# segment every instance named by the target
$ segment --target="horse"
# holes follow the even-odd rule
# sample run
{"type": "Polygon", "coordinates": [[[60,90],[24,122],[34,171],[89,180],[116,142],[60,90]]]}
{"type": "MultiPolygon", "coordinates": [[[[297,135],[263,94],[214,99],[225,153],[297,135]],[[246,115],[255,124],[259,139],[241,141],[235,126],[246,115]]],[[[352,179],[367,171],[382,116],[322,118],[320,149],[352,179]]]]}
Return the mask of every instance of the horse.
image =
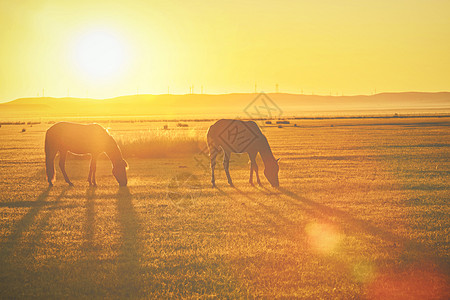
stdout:
{"type": "Polygon", "coordinates": [[[54,160],[58,151],[60,155],[59,165],[65,180],[71,187],[73,184],[69,179],[65,170],[65,161],[68,152],[80,155],[87,154],[91,155],[90,169],[88,179],[89,185],[97,186],[95,177],[97,158],[102,153],[106,153],[112,163],[112,172],[120,186],[127,186],[127,180],[126,170],[128,166],[127,162],[123,159],[121,152],[115,140],[108,132],[105,128],[98,124],[82,124],[67,122],[59,122],[50,127],[46,132],[45,141],[45,154],[47,179],[50,187],[55,179],[55,171],[54,160]]]}
{"type": "Polygon", "coordinates": [[[214,171],[216,163],[216,158],[221,148],[224,154],[223,164],[229,185],[234,186],[229,171],[229,162],[231,153],[247,153],[250,160],[250,176],[249,183],[253,186],[253,170],[255,172],[258,185],[262,185],[258,173],[258,166],[256,162],[256,157],[259,151],[265,167],[264,174],[270,184],[274,187],[279,187],[279,178],[278,180],[279,167],[278,163],[279,159],[275,159],[268,142],[267,139],[258,126],[254,121],[244,121],[233,119],[221,119],[209,127],[207,134],[207,142],[209,150],[211,167],[211,179],[212,187],[215,187],[215,178],[214,171]]]}

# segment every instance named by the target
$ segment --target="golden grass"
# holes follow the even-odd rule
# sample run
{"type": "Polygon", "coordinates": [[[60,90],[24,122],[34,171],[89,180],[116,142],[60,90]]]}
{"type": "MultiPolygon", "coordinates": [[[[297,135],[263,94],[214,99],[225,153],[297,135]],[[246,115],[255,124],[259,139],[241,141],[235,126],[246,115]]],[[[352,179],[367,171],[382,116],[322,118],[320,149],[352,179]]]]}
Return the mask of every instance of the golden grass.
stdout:
{"type": "Polygon", "coordinates": [[[115,137],[118,144],[125,158],[133,157],[144,158],[162,158],[182,156],[191,156],[199,152],[202,148],[206,146],[205,140],[206,136],[204,132],[201,134],[197,131],[193,129],[186,129],[152,129],[145,131],[140,131],[135,133],[129,132],[115,137]]]}
{"type": "MultiPolygon", "coordinates": [[[[20,134],[20,126],[1,126],[0,133],[1,162],[0,167],[0,297],[5,298],[19,297],[62,298],[196,298],[200,297],[241,298],[376,299],[447,299],[449,289],[449,243],[450,213],[448,209],[450,164],[448,157],[450,138],[447,119],[409,120],[393,126],[384,121],[361,121],[315,120],[299,122],[300,127],[268,128],[265,132],[277,157],[281,157],[280,190],[272,189],[263,177],[264,188],[248,186],[248,166],[231,163],[230,168],[236,188],[229,187],[219,163],[216,173],[218,189],[210,188],[208,170],[199,167],[193,157],[146,159],[129,157],[129,188],[119,189],[112,175],[109,161],[99,161],[96,190],[87,185],[88,162],[68,158],[67,171],[76,187],[67,187],[59,171],[54,188],[47,191],[43,159],[43,137],[46,126],[35,126],[20,134]]],[[[118,136],[138,125],[118,125],[110,130],[114,136],[118,136]]],[[[204,122],[198,132],[204,132],[209,124],[204,122]]]]}

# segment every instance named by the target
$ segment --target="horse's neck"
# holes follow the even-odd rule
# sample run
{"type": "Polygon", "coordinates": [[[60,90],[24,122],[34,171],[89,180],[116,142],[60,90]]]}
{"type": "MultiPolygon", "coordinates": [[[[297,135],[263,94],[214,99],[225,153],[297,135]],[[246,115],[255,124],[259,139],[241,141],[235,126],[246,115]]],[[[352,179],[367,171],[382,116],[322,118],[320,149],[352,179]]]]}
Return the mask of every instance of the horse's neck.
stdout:
{"type": "Polygon", "coordinates": [[[116,143],[115,142],[111,142],[108,146],[105,152],[107,152],[106,153],[113,164],[114,166],[118,161],[122,160],[122,155],[116,143]]]}
{"type": "Polygon", "coordinates": [[[272,152],[269,144],[266,138],[264,136],[260,144],[259,151],[264,164],[265,165],[268,163],[275,161],[275,158],[272,152]]]}

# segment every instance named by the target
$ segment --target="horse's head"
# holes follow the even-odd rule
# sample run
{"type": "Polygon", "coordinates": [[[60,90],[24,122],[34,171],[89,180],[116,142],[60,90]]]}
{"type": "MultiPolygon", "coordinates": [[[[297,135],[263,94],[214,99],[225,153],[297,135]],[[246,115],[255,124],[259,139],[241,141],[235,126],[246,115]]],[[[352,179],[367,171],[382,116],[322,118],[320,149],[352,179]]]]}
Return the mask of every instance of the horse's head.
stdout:
{"type": "Polygon", "coordinates": [[[279,181],[278,177],[279,167],[278,163],[279,159],[275,160],[274,160],[270,163],[266,163],[265,165],[264,174],[267,179],[272,186],[275,187],[279,187],[279,181]]]}
{"type": "Polygon", "coordinates": [[[118,162],[114,163],[113,166],[112,172],[113,174],[120,186],[126,186],[127,184],[127,177],[126,170],[128,167],[128,165],[126,161],[122,159],[118,162]]]}

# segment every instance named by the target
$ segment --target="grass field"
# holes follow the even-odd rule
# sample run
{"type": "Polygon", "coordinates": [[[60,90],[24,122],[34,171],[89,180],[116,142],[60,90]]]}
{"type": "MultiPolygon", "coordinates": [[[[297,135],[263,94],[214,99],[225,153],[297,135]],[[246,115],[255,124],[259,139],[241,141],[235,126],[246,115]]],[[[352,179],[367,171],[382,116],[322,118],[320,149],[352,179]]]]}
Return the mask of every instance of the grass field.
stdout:
{"type": "MultiPolygon", "coordinates": [[[[200,152],[183,156],[146,158],[129,156],[128,187],[119,189],[108,160],[100,160],[97,169],[97,188],[88,187],[87,180],[89,161],[68,157],[66,169],[76,187],[67,187],[58,168],[55,186],[48,190],[45,176],[43,144],[48,123],[30,126],[2,125],[0,133],[0,298],[24,297],[57,298],[103,297],[112,298],[176,298],[205,297],[231,298],[276,297],[324,299],[448,299],[450,295],[449,275],[450,225],[450,118],[296,120],[298,126],[272,127],[264,129],[276,158],[280,157],[280,189],[273,189],[263,177],[263,188],[248,185],[249,169],[246,156],[233,155],[230,166],[235,188],[229,187],[220,163],[216,171],[217,189],[210,188],[208,158],[200,152]]],[[[117,138],[162,127],[164,123],[102,123],[117,138]]],[[[203,137],[211,122],[191,122],[188,129],[203,137]]],[[[172,132],[185,130],[170,124],[172,132]]]]}

